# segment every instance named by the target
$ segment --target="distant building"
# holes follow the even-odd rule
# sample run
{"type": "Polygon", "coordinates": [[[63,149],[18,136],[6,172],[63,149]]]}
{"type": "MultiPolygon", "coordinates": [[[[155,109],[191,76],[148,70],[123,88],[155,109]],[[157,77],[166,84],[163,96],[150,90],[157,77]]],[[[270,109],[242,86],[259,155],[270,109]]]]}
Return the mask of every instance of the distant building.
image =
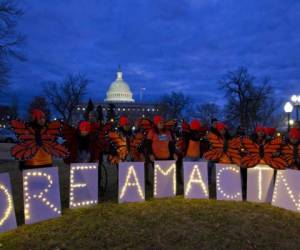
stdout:
{"type": "Polygon", "coordinates": [[[16,119],[17,115],[17,113],[16,108],[4,105],[0,105],[0,128],[5,128],[10,126],[10,120],[12,119],[16,119]]]}
{"type": "MultiPolygon", "coordinates": [[[[123,74],[120,68],[117,72],[117,76],[116,80],[111,83],[109,88],[106,93],[106,97],[103,102],[94,102],[95,107],[101,105],[103,112],[104,117],[107,117],[107,114],[111,108],[115,114],[117,118],[122,115],[126,115],[132,121],[140,117],[148,117],[152,119],[153,115],[159,114],[159,106],[155,103],[141,103],[135,102],[135,99],[133,98],[133,94],[128,83],[123,80],[123,74]]],[[[78,121],[83,119],[83,115],[87,107],[87,103],[83,103],[77,107],[77,111],[75,120],[78,121]]]]}

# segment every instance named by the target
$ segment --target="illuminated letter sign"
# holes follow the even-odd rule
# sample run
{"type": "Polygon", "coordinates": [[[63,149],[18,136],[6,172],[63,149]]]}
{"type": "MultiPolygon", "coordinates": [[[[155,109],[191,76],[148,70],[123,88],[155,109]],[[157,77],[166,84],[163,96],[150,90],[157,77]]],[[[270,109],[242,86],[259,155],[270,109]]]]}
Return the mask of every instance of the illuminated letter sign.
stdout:
{"type": "Polygon", "coordinates": [[[11,189],[11,184],[10,182],[8,173],[2,173],[4,174],[0,174],[0,233],[3,232],[14,229],[17,227],[15,215],[14,207],[11,189]]]}
{"type": "Polygon", "coordinates": [[[241,180],[240,169],[237,165],[231,164],[216,164],[216,181],[217,200],[234,200],[241,201],[242,199],[241,180]]]}
{"type": "Polygon", "coordinates": [[[171,197],[176,195],[176,166],[175,161],[157,161],[155,162],[154,171],[154,197],[156,198],[167,197],[171,197]]]}
{"type": "Polygon", "coordinates": [[[123,162],[119,164],[119,203],[144,201],[145,199],[145,192],[144,169],[144,163],[142,162],[123,162]]]}
{"type": "Polygon", "coordinates": [[[70,208],[74,208],[91,205],[93,204],[97,204],[98,200],[98,163],[72,163],[70,166],[70,208]]]}
{"type": "Polygon", "coordinates": [[[61,214],[60,193],[59,190],[58,169],[57,167],[51,167],[47,168],[42,168],[26,170],[23,171],[23,181],[24,203],[25,224],[30,224],[45,220],[52,218],[59,217],[61,214]]]}
{"type": "Polygon", "coordinates": [[[267,165],[262,165],[260,164],[253,168],[251,168],[247,169],[247,199],[248,201],[257,202],[271,202],[274,185],[274,170],[270,167],[267,165]]]}
{"type": "Polygon", "coordinates": [[[183,162],[184,172],[184,194],[185,198],[209,198],[208,183],[208,179],[207,162],[183,162]]]}
{"type": "Polygon", "coordinates": [[[278,170],[277,172],[275,186],[273,194],[272,203],[272,205],[294,211],[300,212],[300,171],[298,170],[293,170],[290,169],[286,170],[278,170]]]}

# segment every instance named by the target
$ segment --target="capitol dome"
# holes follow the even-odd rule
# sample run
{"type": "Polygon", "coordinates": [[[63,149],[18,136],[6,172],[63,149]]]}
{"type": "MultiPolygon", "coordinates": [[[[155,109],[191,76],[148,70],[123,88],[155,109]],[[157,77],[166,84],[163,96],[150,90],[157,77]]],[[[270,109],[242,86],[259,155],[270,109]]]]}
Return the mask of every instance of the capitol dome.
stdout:
{"type": "Polygon", "coordinates": [[[128,84],[124,81],[122,77],[122,73],[120,69],[119,69],[117,73],[117,79],[113,82],[111,84],[106,94],[106,99],[103,101],[108,102],[134,102],[133,95],[128,84]]]}

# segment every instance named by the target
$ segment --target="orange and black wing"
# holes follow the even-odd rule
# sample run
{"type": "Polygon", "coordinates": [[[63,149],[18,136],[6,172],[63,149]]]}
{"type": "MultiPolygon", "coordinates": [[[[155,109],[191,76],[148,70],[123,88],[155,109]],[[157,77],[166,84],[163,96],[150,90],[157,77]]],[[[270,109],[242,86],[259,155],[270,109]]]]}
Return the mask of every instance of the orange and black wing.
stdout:
{"type": "Polygon", "coordinates": [[[133,158],[135,161],[139,161],[141,159],[141,155],[143,151],[143,147],[145,140],[145,134],[141,132],[139,132],[135,134],[130,142],[130,153],[133,158]]]}
{"type": "Polygon", "coordinates": [[[210,149],[206,152],[204,154],[204,158],[211,161],[217,161],[217,162],[221,159],[223,155],[223,151],[224,143],[223,139],[217,136],[216,134],[209,132],[207,136],[208,139],[210,143],[210,149]]]}
{"type": "Polygon", "coordinates": [[[108,138],[112,147],[112,150],[108,150],[110,151],[108,155],[108,161],[113,164],[118,163],[121,161],[125,160],[128,154],[126,139],[119,134],[119,133],[114,131],[110,131],[108,134],[108,138]]]}
{"type": "Polygon", "coordinates": [[[113,124],[112,122],[108,122],[101,126],[100,129],[97,131],[95,143],[93,143],[93,147],[95,147],[97,152],[99,152],[99,154],[105,154],[108,152],[109,148],[109,141],[108,134],[113,128],[113,124]]]}
{"type": "MultiPolygon", "coordinates": [[[[295,161],[294,156],[294,150],[292,145],[288,143],[284,144],[286,145],[283,145],[281,152],[282,152],[283,156],[282,156],[285,160],[287,162],[288,166],[292,166],[293,165],[295,161]]],[[[300,153],[300,148],[298,145],[298,150],[300,153]]]]}
{"type": "Polygon", "coordinates": [[[240,166],[241,164],[241,151],[240,153],[241,147],[241,139],[240,137],[236,137],[228,141],[228,147],[226,153],[231,162],[232,163],[236,164],[240,166]]]}
{"type": "Polygon", "coordinates": [[[243,137],[242,140],[242,153],[241,166],[243,167],[250,168],[254,167],[258,164],[259,164],[261,159],[259,153],[259,145],[254,142],[248,137],[243,137]]]}
{"type": "Polygon", "coordinates": [[[48,124],[48,126],[41,131],[42,148],[48,153],[52,155],[52,156],[64,158],[68,156],[69,155],[69,151],[68,150],[65,146],[58,143],[57,144],[57,139],[61,132],[62,125],[60,121],[53,121],[48,124]]]}
{"type": "Polygon", "coordinates": [[[294,149],[295,146],[289,143],[285,143],[287,144],[284,144],[281,150],[282,154],[282,156],[286,162],[287,164],[290,168],[294,168],[298,169],[298,167],[300,160],[300,145],[296,145],[296,152],[294,149]]]}
{"type": "Polygon", "coordinates": [[[21,161],[31,159],[37,152],[39,148],[37,144],[36,145],[35,131],[31,127],[26,125],[24,122],[17,120],[12,120],[11,122],[11,126],[14,131],[19,139],[19,143],[12,148],[11,151],[11,155],[16,159],[21,161]]]}
{"type": "Polygon", "coordinates": [[[280,154],[283,143],[283,141],[282,137],[277,137],[275,138],[266,144],[265,143],[264,150],[264,155],[263,159],[267,165],[268,165],[275,169],[284,169],[286,168],[288,164],[285,160],[280,154]]]}

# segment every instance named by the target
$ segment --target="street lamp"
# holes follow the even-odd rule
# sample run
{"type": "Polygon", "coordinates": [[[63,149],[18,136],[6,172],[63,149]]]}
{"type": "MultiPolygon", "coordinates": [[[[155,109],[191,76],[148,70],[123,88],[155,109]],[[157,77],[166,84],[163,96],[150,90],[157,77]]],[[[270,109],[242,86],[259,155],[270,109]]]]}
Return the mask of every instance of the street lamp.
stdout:
{"type": "Polygon", "coordinates": [[[293,110],[293,105],[289,102],[287,102],[284,107],[284,111],[287,113],[288,119],[288,132],[290,129],[290,124],[291,126],[290,121],[290,115],[293,110]]]}
{"type": "Polygon", "coordinates": [[[292,103],[296,108],[296,119],[298,122],[299,118],[299,114],[300,100],[300,95],[293,95],[291,98],[292,103]]]}

